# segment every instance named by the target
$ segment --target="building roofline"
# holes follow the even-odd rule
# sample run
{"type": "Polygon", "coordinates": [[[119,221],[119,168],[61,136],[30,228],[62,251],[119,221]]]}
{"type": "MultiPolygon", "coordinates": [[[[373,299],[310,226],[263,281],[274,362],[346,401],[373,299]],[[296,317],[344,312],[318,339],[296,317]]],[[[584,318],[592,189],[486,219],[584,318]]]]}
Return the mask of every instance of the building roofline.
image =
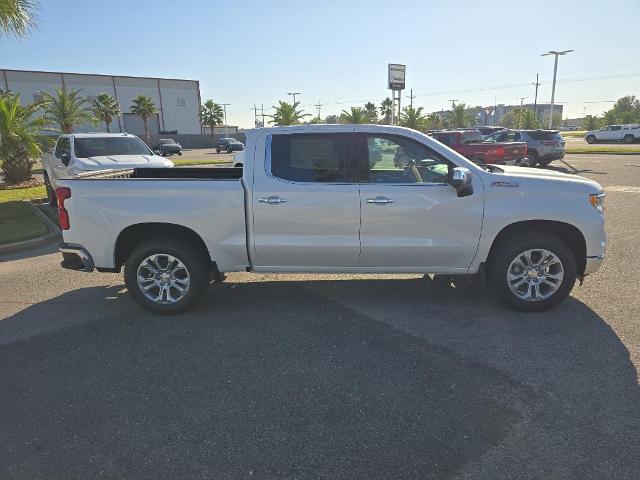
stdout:
{"type": "Polygon", "coordinates": [[[96,76],[115,78],[122,78],[145,79],[157,80],[180,81],[194,82],[199,84],[199,80],[174,78],[156,77],[143,76],[121,75],[116,75],[93,73],[66,72],[58,71],[30,70],[22,70],[16,69],[0,68],[0,70],[7,72],[34,73],[38,73],[62,75],[96,76]]]}

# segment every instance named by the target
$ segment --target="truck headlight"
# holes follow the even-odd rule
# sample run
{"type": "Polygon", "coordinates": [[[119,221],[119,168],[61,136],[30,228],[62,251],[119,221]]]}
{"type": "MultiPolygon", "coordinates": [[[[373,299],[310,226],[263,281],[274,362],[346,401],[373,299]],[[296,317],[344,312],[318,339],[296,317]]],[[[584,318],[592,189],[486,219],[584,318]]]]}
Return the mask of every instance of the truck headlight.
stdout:
{"type": "Polygon", "coordinates": [[[600,192],[602,193],[594,194],[589,194],[589,201],[593,207],[597,209],[602,212],[604,212],[604,204],[605,196],[604,192],[600,192]]]}

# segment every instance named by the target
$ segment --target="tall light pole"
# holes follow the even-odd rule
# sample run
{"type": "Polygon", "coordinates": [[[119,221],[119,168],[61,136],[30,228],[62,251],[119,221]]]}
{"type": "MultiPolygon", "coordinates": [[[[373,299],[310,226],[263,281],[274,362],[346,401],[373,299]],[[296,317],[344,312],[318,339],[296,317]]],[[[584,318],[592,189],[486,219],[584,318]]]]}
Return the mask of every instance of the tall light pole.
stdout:
{"type": "Polygon", "coordinates": [[[228,128],[226,114],[226,106],[230,105],[231,104],[224,103],[219,105],[223,106],[224,114],[225,133],[225,138],[228,137],[228,128]]]}
{"type": "Polygon", "coordinates": [[[296,95],[300,95],[302,93],[298,92],[287,92],[287,95],[289,95],[293,96],[293,104],[297,103],[296,102],[296,95]]]}
{"type": "Polygon", "coordinates": [[[558,57],[574,51],[575,50],[566,50],[562,51],[550,51],[540,55],[542,56],[555,55],[554,68],[552,91],[549,120],[549,129],[553,128],[552,127],[553,118],[554,102],[555,94],[556,78],[558,61],[558,57]]]}

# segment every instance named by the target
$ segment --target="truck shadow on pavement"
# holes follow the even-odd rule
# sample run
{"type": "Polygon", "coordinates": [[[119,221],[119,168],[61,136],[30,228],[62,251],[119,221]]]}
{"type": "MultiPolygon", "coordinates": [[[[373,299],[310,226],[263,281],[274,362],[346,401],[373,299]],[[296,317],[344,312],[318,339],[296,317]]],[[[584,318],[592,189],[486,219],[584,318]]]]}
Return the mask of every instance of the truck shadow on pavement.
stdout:
{"type": "Polygon", "coordinates": [[[423,279],[299,280],[294,277],[267,275],[249,282],[240,274],[238,281],[212,286],[197,309],[177,317],[157,317],[135,307],[122,286],[82,288],[29,307],[0,322],[0,478],[91,478],[101,475],[122,478],[469,478],[631,478],[639,469],[640,394],[636,372],[625,347],[601,317],[573,297],[552,312],[522,315],[502,308],[484,287],[455,288],[423,279]]]}

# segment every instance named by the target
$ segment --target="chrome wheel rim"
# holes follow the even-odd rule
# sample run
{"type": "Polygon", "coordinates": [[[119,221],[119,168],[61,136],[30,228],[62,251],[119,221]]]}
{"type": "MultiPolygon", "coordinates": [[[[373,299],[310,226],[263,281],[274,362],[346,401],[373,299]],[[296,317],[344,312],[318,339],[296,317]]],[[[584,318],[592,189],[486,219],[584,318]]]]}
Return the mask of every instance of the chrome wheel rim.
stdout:
{"type": "Polygon", "coordinates": [[[512,293],[517,297],[523,300],[533,302],[541,301],[549,298],[557,292],[561,285],[564,277],[564,270],[561,260],[553,252],[543,249],[530,249],[520,253],[511,261],[506,275],[507,283],[512,293]]]}
{"type": "Polygon", "coordinates": [[[184,263],[177,258],[171,255],[162,253],[148,256],[141,262],[137,270],[137,285],[141,292],[146,298],[154,303],[161,304],[175,304],[184,298],[188,292],[190,285],[190,274],[184,263]]]}

